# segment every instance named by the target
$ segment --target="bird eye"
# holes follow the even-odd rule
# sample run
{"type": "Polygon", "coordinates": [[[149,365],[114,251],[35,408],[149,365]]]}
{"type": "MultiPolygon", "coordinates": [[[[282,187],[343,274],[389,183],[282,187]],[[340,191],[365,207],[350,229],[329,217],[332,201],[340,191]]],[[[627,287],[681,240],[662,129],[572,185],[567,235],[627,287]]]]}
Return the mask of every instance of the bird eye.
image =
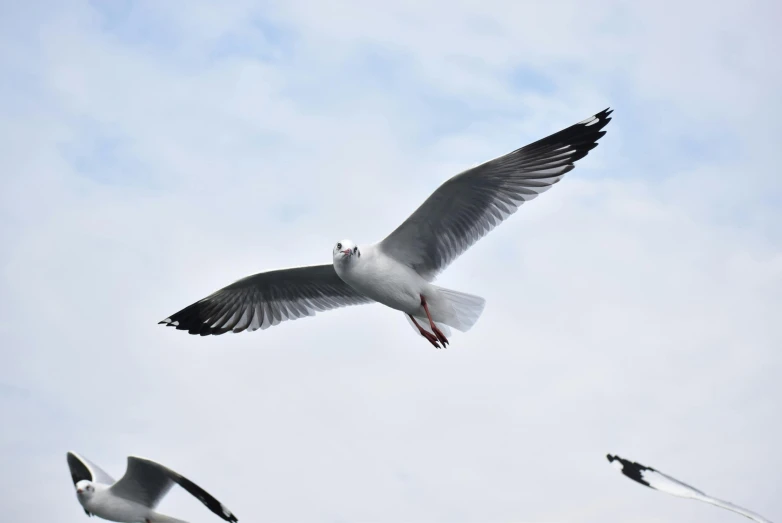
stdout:
{"type": "Polygon", "coordinates": [[[353,248],[353,250],[355,254],[358,250],[358,247],[357,246],[353,248]]]}
{"type": "Polygon", "coordinates": [[[339,243],[336,245],[337,249],[342,249],[342,245],[343,244],[339,243]]]}

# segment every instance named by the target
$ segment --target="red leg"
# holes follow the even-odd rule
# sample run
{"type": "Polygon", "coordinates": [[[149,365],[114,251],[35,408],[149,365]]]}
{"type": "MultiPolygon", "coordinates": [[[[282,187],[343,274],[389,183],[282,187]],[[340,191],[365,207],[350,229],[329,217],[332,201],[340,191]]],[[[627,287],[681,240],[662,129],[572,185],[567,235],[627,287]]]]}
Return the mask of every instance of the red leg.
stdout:
{"type": "Polygon", "coordinates": [[[412,315],[408,315],[418,329],[421,335],[424,337],[437,348],[439,349],[441,348],[439,344],[436,336],[423,329],[418,323],[412,315]]]}
{"type": "Polygon", "coordinates": [[[440,329],[436,326],[431,316],[424,296],[421,294],[421,304],[423,307],[429,320],[431,328],[438,340],[442,343],[445,348],[448,344],[449,343],[447,339],[440,329]]]}

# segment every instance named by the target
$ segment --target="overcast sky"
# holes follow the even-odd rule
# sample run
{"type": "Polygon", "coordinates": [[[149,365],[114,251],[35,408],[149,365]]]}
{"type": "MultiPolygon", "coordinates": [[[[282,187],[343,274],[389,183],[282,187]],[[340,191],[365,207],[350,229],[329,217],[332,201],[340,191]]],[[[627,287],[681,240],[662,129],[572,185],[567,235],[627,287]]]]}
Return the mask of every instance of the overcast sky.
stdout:
{"type": "MultiPolygon", "coordinates": [[[[782,188],[778,155],[782,137],[780,1],[581,2],[451,1],[208,2],[204,1],[57,1],[3,2],[0,18],[0,504],[7,522],[85,522],[68,475],[65,452],[75,449],[119,478],[130,453],[156,459],[191,478],[225,503],[242,521],[374,523],[737,522],[737,514],[645,489],[620,476],[604,458],[606,451],[637,460],[775,520],[782,519],[782,324],[782,188]],[[329,262],[334,242],[348,237],[360,244],[381,240],[449,176],[559,130],[609,106],[616,111],[599,146],[555,187],[527,205],[450,266],[437,283],[487,298],[484,314],[468,334],[454,333],[448,350],[436,350],[410,328],[402,314],[378,305],[346,308],[256,332],[202,338],[156,325],[158,321],[242,276],[278,267],[329,262]]],[[[219,521],[195,499],[175,490],[159,510],[189,521],[219,521]]]]}

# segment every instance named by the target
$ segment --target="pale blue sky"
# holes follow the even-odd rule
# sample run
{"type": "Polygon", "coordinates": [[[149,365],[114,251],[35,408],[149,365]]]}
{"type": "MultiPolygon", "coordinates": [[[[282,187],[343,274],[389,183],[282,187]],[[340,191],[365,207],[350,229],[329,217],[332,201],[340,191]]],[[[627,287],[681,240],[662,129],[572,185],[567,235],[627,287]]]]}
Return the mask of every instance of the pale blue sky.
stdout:
{"type": "MultiPolygon", "coordinates": [[[[244,521],[445,522],[732,522],[735,515],[649,491],[621,479],[603,458],[607,451],[640,461],[773,519],[780,517],[782,331],[777,318],[782,302],[782,188],[777,153],[782,131],[779,2],[677,2],[675,10],[655,2],[401,2],[235,2],[26,2],[0,6],[0,130],[4,168],[0,173],[0,409],[0,469],[0,503],[10,521],[83,521],[64,463],[66,450],[77,450],[119,477],[127,454],[146,455],[182,472],[217,496],[244,521]],[[487,298],[487,311],[471,332],[455,336],[449,351],[435,351],[413,334],[400,314],[375,306],[336,311],[259,332],[200,339],[156,325],[157,321],[239,277],[271,268],[327,262],[333,242],[348,236],[360,244],[380,240],[450,175],[573,124],[608,106],[617,112],[599,146],[553,189],[527,205],[450,267],[440,283],[487,298]]],[[[211,517],[196,500],[177,493],[161,507],[167,513],[197,522],[211,517]]]]}

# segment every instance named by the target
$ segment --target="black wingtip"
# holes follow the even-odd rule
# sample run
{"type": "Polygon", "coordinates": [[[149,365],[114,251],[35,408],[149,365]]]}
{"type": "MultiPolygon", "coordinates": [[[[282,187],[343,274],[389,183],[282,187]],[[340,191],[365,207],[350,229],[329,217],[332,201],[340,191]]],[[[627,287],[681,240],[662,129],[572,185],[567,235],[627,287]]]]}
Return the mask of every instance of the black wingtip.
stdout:
{"type": "MultiPolygon", "coordinates": [[[[612,119],[611,115],[614,110],[609,107],[596,113],[592,116],[578,123],[587,127],[595,127],[599,130],[602,130],[612,119]]],[[[606,131],[602,131],[595,140],[595,141],[604,135],[606,131]]]]}
{"type": "Polygon", "coordinates": [[[655,469],[636,462],[634,462],[616,455],[607,454],[606,457],[609,462],[617,461],[622,464],[621,472],[622,474],[635,481],[648,487],[653,488],[643,477],[643,471],[657,472],[655,469]]]}
{"type": "Polygon", "coordinates": [[[207,336],[214,335],[220,335],[228,332],[232,332],[232,328],[240,317],[233,314],[228,316],[234,318],[234,322],[223,328],[212,327],[208,324],[203,322],[208,318],[207,311],[209,304],[204,303],[204,299],[190,305],[161,321],[157,324],[183,331],[193,335],[207,336]]]}
{"type": "Polygon", "coordinates": [[[585,157],[592,150],[597,147],[599,140],[607,133],[604,129],[611,120],[610,114],[614,111],[609,107],[571,126],[519,149],[528,154],[545,154],[554,149],[566,146],[572,151],[567,159],[570,165],[585,157]]]}
{"type": "Polygon", "coordinates": [[[605,109],[594,114],[594,118],[595,117],[599,119],[609,118],[609,116],[613,113],[613,109],[609,107],[605,108],[605,109]]]}
{"type": "Polygon", "coordinates": [[[605,108],[605,109],[594,114],[592,117],[596,119],[601,123],[606,124],[612,119],[611,116],[614,110],[609,107],[605,108]]]}

